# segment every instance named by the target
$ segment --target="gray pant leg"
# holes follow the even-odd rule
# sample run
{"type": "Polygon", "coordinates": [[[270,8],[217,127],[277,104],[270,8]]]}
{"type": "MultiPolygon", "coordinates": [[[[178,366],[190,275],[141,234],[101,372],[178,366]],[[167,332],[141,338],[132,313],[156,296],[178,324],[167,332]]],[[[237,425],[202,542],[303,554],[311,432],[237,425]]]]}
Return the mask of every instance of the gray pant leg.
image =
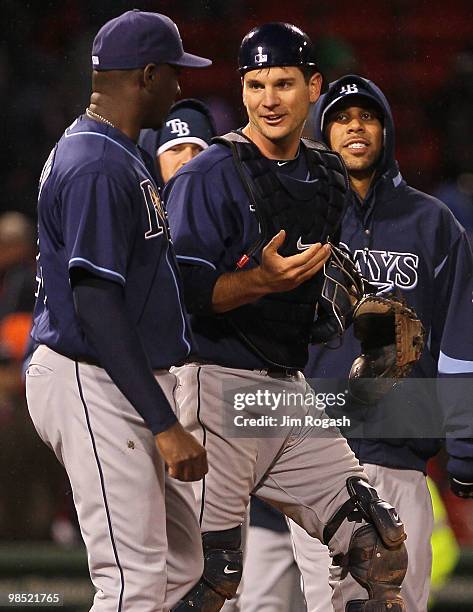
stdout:
{"type": "MultiPolygon", "coordinates": [[[[176,394],[180,409],[181,420],[188,430],[195,434],[207,448],[210,468],[200,488],[201,494],[200,518],[202,531],[217,531],[231,528],[243,522],[251,492],[277,507],[314,537],[321,539],[324,528],[333,515],[349,497],[345,481],[352,476],[367,477],[341,433],[334,428],[320,430],[305,424],[304,417],[308,409],[304,406],[297,407],[296,413],[301,417],[301,424],[280,428],[275,435],[262,437],[252,431],[253,437],[238,437],[225,430],[225,415],[234,414],[234,407],[223,393],[223,386],[227,384],[242,389],[271,384],[273,391],[301,393],[306,394],[312,391],[301,374],[285,379],[271,379],[260,373],[208,365],[188,364],[175,370],[180,384],[176,394]]],[[[330,542],[332,554],[346,553],[356,525],[345,521],[330,542]]],[[[251,407],[246,407],[241,416],[256,416],[257,412],[251,407]]],[[[359,598],[367,598],[366,591],[360,587],[359,598]]],[[[318,417],[325,418],[325,413],[319,412],[318,417]]]]}
{"type": "MultiPolygon", "coordinates": [[[[39,347],[32,357],[27,373],[27,395],[30,414],[40,436],[53,450],[66,469],[70,480],[82,534],[88,553],[91,578],[97,591],[92,610],[96,612],[116,612],[120,601],[123,609],[138,609],[142,612],[161,612],[167,608],[166,595],[172,604],[193,586],[202,572],[202,552],[191,487],[171,484],[167,501],[164,492],[168,483],[163,462],[156,449],[153,436],[142,419],[101,368],[84,364],[78,364],[44,347],[39,347]],[[168,548],[166,533],[166,511],[182,524],[180,534],[171,528],[175,542],[168,548]],[[173,544],[186,553],[169,561],[170,572],[168,577],[168,557],[172,557],[173,544]]],[[[157,376],[171,402],[174,376],[164,372],[157,376]]]]}
{"type": "MultiPolygon", "coordinates": [[[[324,528],[334,514],[350,498],[345,483],[349,477],[357,476],[366,479],[366,474],[351,450],[347,442],[336,428],[319,429],[303,425],[290,436],[283,452],[263,477],[254,493],[259,497],[277,507],[312,537],[322,541],[324,528]]],[[[330,542],[330,555],[346,554],[353,532],[361,525],[344,521],[330,542]]],[[[332,569],[331,585],[333,590],[332,603],[337,612],[345,610],[346,602],[342,603],[339,594],[340,584],[352,579],[343,572],[338,566],[332,569]]],[[[295,552],[306,561],[301,568],[310,568],[310,550],[313,544],[303,533],[295,541],[295,552]]],[[[356,591],[356,598],[367,599],[367,592],[353,580],[353,592],[356,591]]],[[[308,586],[309,606],[317,610],[317,602],[310,598],[310,588],[308,586]]],[[[304,571],[304,583],[312,583],[308,572],[304,571]]],[[[305,380],[300,380],[300,387],[304,388],[305,380]]],[[[322,419],[327,416],[322,412],[318,415],[322,419]]]]}
{"type": "Polygon", "coordinates": [[[291,520],[288,520],[294,549],[294,556],[302,577],[304,595],[307,603],[307,612],[333,612],[333,607],[331,602],[332,596],[332,590],[329,584],[329,567],[331,563],[330,555],[327,546],[315,538],[310,537],[305,530],[291,520]]]}
{"type": "Polygon", "coordinates": [[[306,610],[300,587],[300,574],[294,562],[291,539],[288,532],[281,533],[260,527],[253,526],[249,528],[243,578],[243,587],[241,597],[241,610],[245,612],[302,612],[306,610]]]}
{"type": "MultiPolygon", "coordinates": [[[[345,439],[335,427],[321,429],[304,423],[299,427],[294,427],[285,443],[284,450],[261,476],[255,492],[257,496],[281,509],[286,515],[308,532],[312,536],[321,540],[325,526],[334,514],[349,498],[346,484],[347,478],[357,476],[367,480],[366,474],[345,439]]],[[[346,520],[332,539],[331,545],[333,554],[344,553],[347,549],[352,530],[352,525],[346,526],[346,520]]],[[[309,393],[310,389],[302,375],[296,384],[302,392],[309,393]]],[[[257,461],[266,464],[265,454],[261,453],[257,461]]],[[[326,418],[325,414],[322,410],[319,414],[320,419],[326,418]]]]}
{"type": "MultiPolygon", "coordinates": [[[[264,472],[280,451],[288,434],[286,430],[281,430],[281,436],[265,438],[231,436],[226,432],[224,414],[233,411],[233,407],[224,400],[223,387],[225,383],[244,386],[264,384],[268,379],[259,373],[211,365],[188,364],[172,370],[177,376],[179,381],[176,393],[181,423],[206,447],[209,465],[209,471],[202,481],[195,485],[194,490],[199,506],[199,514],[202,532],[226,530],[235,527],[245,521],[250,495],[258,480],[258,466],[264,472]]],[[[276,381],[276,386],[283,388],[284,382],[276,381]]],[[[250,416],[252,412],[244,412],[250,416]]]]}
{"type": "Polygon", "coordinates": [[[415,470],[399,470],[371,464],[365,464],[365,469],[373,486],[377,489],[379,496],[393,505],[404,523],[407,536],[406,544],[409,560],[406,576],[401,587],[401,595],[406,603],[407,612],[427,612],[432,561],[431,537],[434,523],[432,503],[425,476],[422,472],[415,470]]]}

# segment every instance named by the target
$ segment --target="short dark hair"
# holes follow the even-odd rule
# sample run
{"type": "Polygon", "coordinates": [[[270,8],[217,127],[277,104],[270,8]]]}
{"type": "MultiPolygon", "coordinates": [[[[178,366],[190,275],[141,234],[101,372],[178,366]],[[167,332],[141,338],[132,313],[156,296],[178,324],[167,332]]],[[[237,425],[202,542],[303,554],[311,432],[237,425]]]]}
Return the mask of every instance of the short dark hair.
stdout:
{"type": "Polygon", "coordinates": [[[298,66],[298,67],[301,71],[304,77],[306,84],[308,84],[312,76],[317,73],[320,72],[317,67],[313,66],[298,66]]]}

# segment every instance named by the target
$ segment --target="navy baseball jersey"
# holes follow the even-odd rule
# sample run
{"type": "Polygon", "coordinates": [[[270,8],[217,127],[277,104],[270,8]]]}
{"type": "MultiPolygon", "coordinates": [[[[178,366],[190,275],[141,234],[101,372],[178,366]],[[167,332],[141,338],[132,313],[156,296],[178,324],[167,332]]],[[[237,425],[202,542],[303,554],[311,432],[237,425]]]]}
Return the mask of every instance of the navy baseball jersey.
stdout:
{"type": "MultiPolygon", "coordinates": [[[[198,356],[203,360],[230,367],[251,369],[268,367],[266,361],[248,348],[224,319],[217,316],[210,316],[209,306],[214,285],[218,277],[224,273],[235,271],[237,263],[257,240],[259,235],[259,225],[253,209],[233,161],[231,150],[222,144],[214,144],[185,165],[167,184],[164,191],[164,199],[175,249],[184,280],[187,303],[192,302],[192,326],[198,345],[198,356]]],[[[308,167],[305,153],[300,153],[295,160],[272,162],[276,171],[295,180],[304,181],[308,179],[308,167]]],[[[259,264],[261,250],[245,266],[249,269],[259,264]]]]}
{"type": "MultiPolygon", "coordinates": [[[[154,369],[165,368],[183,361],[193,350],[191,332],[184,310],[177,264],[170,244],[165,214],[159,198],[151,159],[135,143],[119,130],[81,116],[67,129],[47,160],[41,176],[38,209],[39,251],[37,273],[38,286],[32,335],[36,343],[46,345],[55,351],[68,357],[97,361],[97,356],[85,337],[76,317],[70,283],[70,272],[74,267],[82,268],[100,277],[123,285],[127,310],[140,335],[151,365],[154,369]]],[[[103,313],[105,326],[108,313],[103,313]]]]}

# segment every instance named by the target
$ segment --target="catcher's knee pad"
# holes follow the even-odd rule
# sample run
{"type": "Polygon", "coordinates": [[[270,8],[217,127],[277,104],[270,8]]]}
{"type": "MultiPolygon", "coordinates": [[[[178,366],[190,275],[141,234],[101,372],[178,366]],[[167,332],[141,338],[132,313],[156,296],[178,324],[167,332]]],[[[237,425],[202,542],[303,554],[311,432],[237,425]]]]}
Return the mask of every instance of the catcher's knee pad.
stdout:
{"type": "Polygon", "coordinates": [[[202,535],[204,558],[204,571],[200,580],[178,604],[173,608],[173,612],[197,611],[206,612],[218,612],[224,604],[226,599],[230,599],[235,596],[241,577],[243,567],[241,545],[241,526],[227,530],[214,532],[207,532],[202,535]]]}
{"type": "Polygon", "coordinates": [[[347,603],[347,612],[382,612],[386,611],[397,612],[405,609],[399,594],[401,585],[407,570],[407,550],[404,543],[406,536],[403,524],[392,506],[379,498],[375,489],[358,477],[352,477],[347,480],[347,488],[351,497],[335,514],[324,529],[324,540],[327,545],[344,520],[367,523],[355,531],[349,543],[348,552],[344,555],[336,555],[333,562],[337,565],[342,565],[353,577],[361,585],[367,590],[369,597],[366,601],[357,600],[347,603]]]}
{"type": "Polygon", "coordinates": [[[360,522],[365,521],[373,525],[387,548],[395,549],[402,544],[407,537],[404,530],[404,526],[395,509],[388,503],[380,499],[376,491],[370,484],[358,477],[349,477],[346,484],[350,497],[331,518],[325,528],[323,534],[324,543],[328,544],[345,519],[352,522],[360,522]]]}

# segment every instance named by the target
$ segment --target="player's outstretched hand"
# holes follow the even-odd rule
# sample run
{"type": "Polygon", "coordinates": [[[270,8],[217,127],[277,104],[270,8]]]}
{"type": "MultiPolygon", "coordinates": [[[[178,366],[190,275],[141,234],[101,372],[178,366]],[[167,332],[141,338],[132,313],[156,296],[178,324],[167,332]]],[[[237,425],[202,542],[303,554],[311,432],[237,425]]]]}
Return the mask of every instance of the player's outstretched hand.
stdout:
{"type": "Polygon", "coordinates": [[[274,236],[264,248],[262,254],[262,261],[259,268],[260,282],[271,292],[283,292],[292,290],[319,272],[330,255],[330,246],[317,243],[300,253],[285,257],[278,254],[278,250],[283,244],[287,233],[282,230],[274,236]]]}
{"type": "Polygon", "coordinates": [[[201,446],[194,436],[186,431],[179,422],[178,422],[167,430],[156,435],[155,438],[157,448],[166,464],[170,476],[182,481],[196,481],[201,479],[208,471],[207,457],[205,448],[201,446]]]}

